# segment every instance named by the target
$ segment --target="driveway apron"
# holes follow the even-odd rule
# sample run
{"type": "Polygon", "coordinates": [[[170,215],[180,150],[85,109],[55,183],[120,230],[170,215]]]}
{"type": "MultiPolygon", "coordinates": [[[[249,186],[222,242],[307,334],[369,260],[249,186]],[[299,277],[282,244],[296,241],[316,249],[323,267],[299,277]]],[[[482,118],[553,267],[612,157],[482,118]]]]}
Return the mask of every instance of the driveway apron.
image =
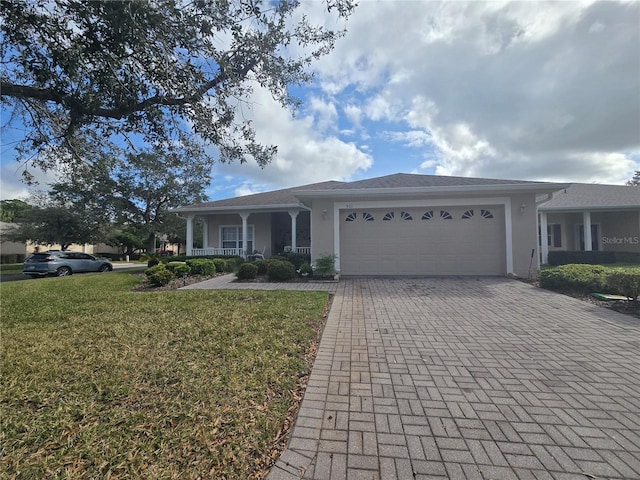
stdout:
{"type": "Polygon", "coordinates": [[[269,474],[267,480],[294,479],[500,479],[640,479],[640,322],[636,319],[513,280],[492,278],[470,279],[353,279],[340,280],[289,445],[269,474]]]}

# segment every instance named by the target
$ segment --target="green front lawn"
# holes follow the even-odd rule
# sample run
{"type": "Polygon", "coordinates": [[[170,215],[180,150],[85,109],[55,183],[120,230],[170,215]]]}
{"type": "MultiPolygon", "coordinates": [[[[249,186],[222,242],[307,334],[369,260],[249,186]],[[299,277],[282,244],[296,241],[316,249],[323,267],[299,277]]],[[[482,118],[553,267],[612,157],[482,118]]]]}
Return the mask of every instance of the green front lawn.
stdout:
{"type": "Polygon", "coordinates": [[[234,291],[195,291],[134,292],[130,290],[141,279],[124,272],[32,280],[1,284],[2,348],[0,352],[2,382],[0,389],[2,454],[0,468],[8,478],[259,478],[274,459],[273,449],[293,403],[300,373],[309,368],[305,361],[318,336],[328,298],[327,293],[234,291]]]}

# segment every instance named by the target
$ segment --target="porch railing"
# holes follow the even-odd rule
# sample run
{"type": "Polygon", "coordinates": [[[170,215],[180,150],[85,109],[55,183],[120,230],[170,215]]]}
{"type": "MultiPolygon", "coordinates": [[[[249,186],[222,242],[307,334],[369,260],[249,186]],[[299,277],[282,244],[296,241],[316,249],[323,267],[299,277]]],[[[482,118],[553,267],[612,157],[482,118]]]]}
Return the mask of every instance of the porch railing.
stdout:
{"type": "Polygon", "coordinates": [[[227,256],[239,256],[244,257],[243,248],[210,248],[196,248],[192,249],[192,256],[212,256],[216,255],[227,256]]]}
{"type": "MultiPolygon", "coordinates": [[[[192,248],[192,256],[212,256],[216,255],[227,256],[238,256],[245,257],[244,253],[242,248],[225,248],[210,247],[206,248],[192,248]]],[[[294,253],[307,254],[311,254],[311,247],[306,246],[304,247],[297,247],[291,250],[296,252],[294,253]]]]}

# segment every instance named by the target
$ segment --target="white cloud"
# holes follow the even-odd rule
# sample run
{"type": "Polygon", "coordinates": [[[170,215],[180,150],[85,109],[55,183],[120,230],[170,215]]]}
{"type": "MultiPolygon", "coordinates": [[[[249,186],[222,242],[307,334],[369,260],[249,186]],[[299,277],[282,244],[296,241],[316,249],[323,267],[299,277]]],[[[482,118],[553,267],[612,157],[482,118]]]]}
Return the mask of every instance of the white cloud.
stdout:
{"type": "Polygon", "coordinates": [[[309,102],[308,109],[313,115],[316,126],[320,131],[328,131],[335,130],[337,125],[338,114],[335,106],[332,102],[324,101],[316,96],[312,96],[309,102]]]}
{"type": "Polygon", "coordinates": [[[311,108],[294,117],[272,100],[269,94],[263,90],[258,89],[254,92],[251,112],[246,113],[252,119],[258,141],[278,146],[278,154],[272,163],[263,168],[250,161],[244,164],[217,164],[214,169],[215,176],[230,175],[246,179],[246,184],[241,191],[256,192],[256,185],[261,185],[260,189],[272,189],[331,180],[343,180],[351,178],[356,172],[366,171],[372,164],[372,157],[353,143],[347,143],[334,136],[336,128],[335,109],[330,103],[317,101],[311,103],[311,108]]]}
{"type": "Polygon", "coordinates": [[[59,181],[59,177],[53,169],[45,172],[35,168],[28,169],[34,180],[39,183],[33,187],[30,187],[22,181],[22,174],[25,170],[24,166],[15,161],[9,161],[4,163],[0,167],[0,200],[19,199],[26,200],[35,188],[43,189],[49,184],[59,181]]]}
{"type": "Polygon", "coordinates": [[[415,148],[410,136],[426,139],[423,169],[436,169],[437,173],[525,179],[551,178],[559,180],[622,182],[640,168],[640,37],[637,20],[640,14],[640,3],[633,2],[361,2],[348,24],[348,35],[339,41],[333,53],[318,63],[318,75],[324,92],[336,99],[345,94],[345,114],[352,123],[377,122],[382,133],[405,129],[393,136],[369,133],[372,137],[400,140],[415,148]]]}

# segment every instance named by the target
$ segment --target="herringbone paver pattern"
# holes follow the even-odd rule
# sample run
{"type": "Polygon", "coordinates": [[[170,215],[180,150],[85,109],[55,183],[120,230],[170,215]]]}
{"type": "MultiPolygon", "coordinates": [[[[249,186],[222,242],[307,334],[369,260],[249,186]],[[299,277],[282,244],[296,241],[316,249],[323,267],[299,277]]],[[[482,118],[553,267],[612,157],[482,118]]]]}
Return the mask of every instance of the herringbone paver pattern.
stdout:
{"type": "Polygon", "coordinates": [[[338,287],[309,383],[288,448],[267,479],[461,479],[640,479],[640,321],[574,299],[547,292],[517,281],[498,279],[343,279],[338,287]]]}

